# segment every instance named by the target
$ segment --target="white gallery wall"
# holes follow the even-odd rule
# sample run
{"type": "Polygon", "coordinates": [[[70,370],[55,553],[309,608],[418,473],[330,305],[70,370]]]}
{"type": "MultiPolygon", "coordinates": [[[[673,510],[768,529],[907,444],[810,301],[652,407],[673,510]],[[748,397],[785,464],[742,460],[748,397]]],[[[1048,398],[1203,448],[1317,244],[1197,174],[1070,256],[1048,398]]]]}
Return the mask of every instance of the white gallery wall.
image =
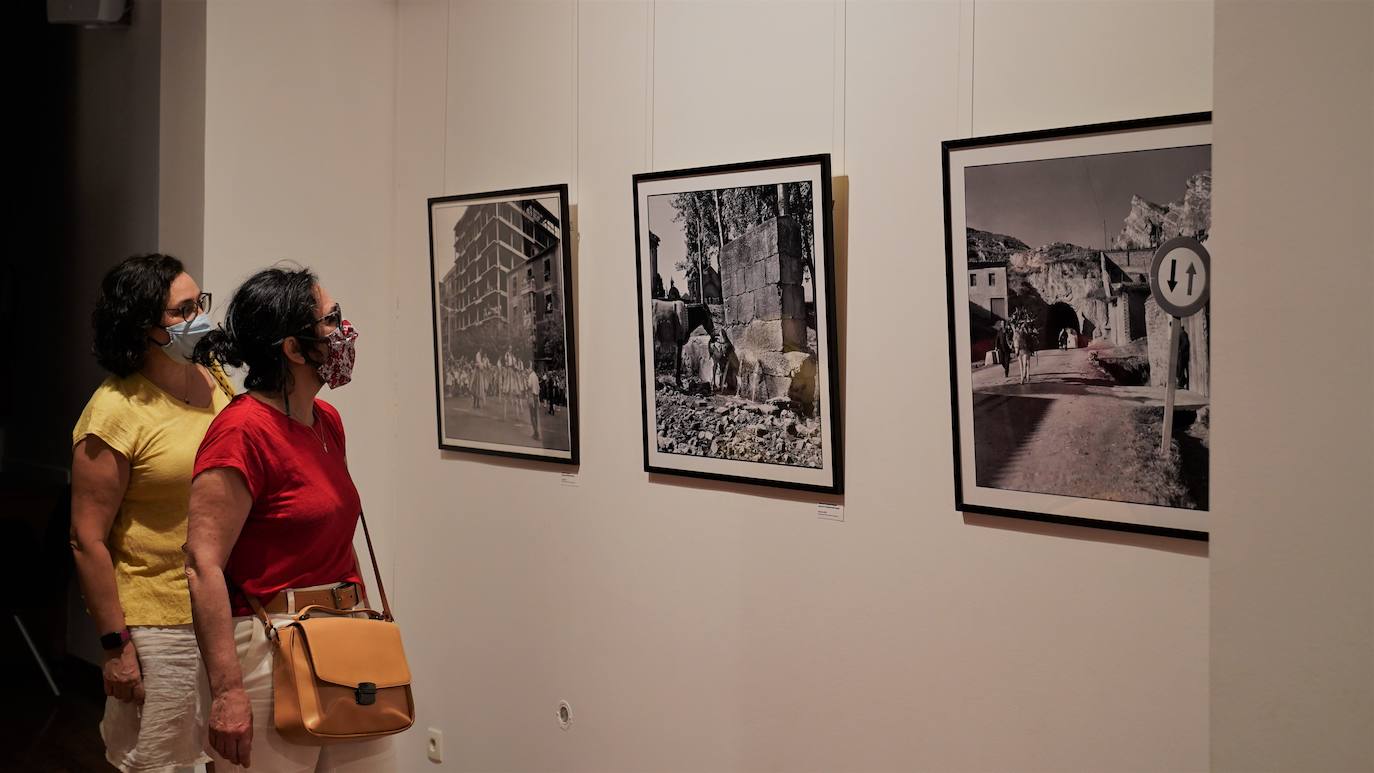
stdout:
{"type": "MultiPolygon", "coordinates": [[[[350,467],[384,556],[394,535],[392,493],[394,370],[390,360],[395,300],[391,292],[394,68],[396,8],[385,2],[274,2],[267,0],[209,2],[205,12],[204,286],[216,293],[215,320],[221,321],[234,288],[256,271],[285,259],[313,268],[359,330],[362,350],[354,380],[346,389],[321,393],[345,416],[350,467]]],[[[360,537],[354,544],[366,561],[360,537]]]]}
{"type": "MultiPolygon", "coordinates": [[[[403,771],[425,771],[425,728],[444,731],[445,768],[470,771],[1190,770],[1244,768],[1251,759],[1208,750],[1248,747],[1261,675],[1282,672],[1289,649],[1268,650],[1253,615],[1261,571],[1233,558],[1229,600],[1247,611],[1240,620],[1215,613],[1205,544],[960,515],[953,510],[939,141],[948,138],[1212,109],[1214,6],[1201,2],[669,2],[538,0],[211,2],[206,19],[205,284],[225,293],[256,267],[287,256],[315,266],[363,334],[355,384],[326,396],[344,411],[352,466],[379,537],[416,682],[418,728],[399,738],[403,771]],[[817,519],[815,497],[645,475],[642,471],[631,186],[634,172],[829,151],[840,180],[836,223],[848,492],[842,522],[817,519]],[[437,451],[425,197],[567,181],[571,185],[583,460],[573,487],[552,467],[437,451]],[[1210,619],[1226,620],[1229,653],[1246,649],[1249,660],[1228,660],[1225,684],[1209,673],[1210,619]],[[555,720],[559,700],[572,704],[570,730],[555,720]],[[1226,739],[1209,734],[1209,718],[1226,723],[1226,739]]],[[[1284,447],[1262,446],[1247,416],[1217,411],[1216,518],[1235,533],[1290,515],[1271,504],[1287,466],[1314,454],[1315,430],[1284,447]]],[[[1337,483],[1313,474],[1303,480],[1326,482],[1335,531],[1314,549],[1346,549],[1341,578],[1370,581],[1345,569],[1374,552],[1369,526],[1348,511],[1371,496],[1369,476],[1337,483]]],[[[1333,647],[1356,667],[1374,612],[1336,634],[1321,624],[1343,600],[1370,606],[1368,595],[1341,597],[1333,579],[1330,603],[1304,620],[1314,653],[1333,647]]],[[[1217,350],[1260,352],[1239,340],[1270,312],[1241,300],[1240,281],[1281,282],[1237,272],[1237,290],[1218,290],[1217,350]]],[[[1322,395],[1330,411],[1366,400],[1350,417],[1370,429],[1368,358],[1322,395]]],[[[1218,399],[1240,401],[1261,362],[1217,355],[1218,399]]],[[[1357,422],[1344,428],[1345,465],[1374,467],[1374,449],[1357,422]]],[[[1370,286],[1368,254],[1331,252],[1335,267],[1370,286]]],[[[1265,369],[1275,395],[1307,383],[1299,371],[1265,369]]],[[[1356,670],[1348,719],[1374,718],[1356,670]]],[[[1354,303],[1339,319],[1355,329],[1370,318],[1354,303]]],[[[1242,60],[1254,43],[1217,31],[1242,60]]],[[[1327,557],[1315,551],[1292,557],[1295,572],[1327,557]]],[[[1218,149],[1218,240],[1225,181],[1218,149]]],[[[1291,739],[1298,750],[1332,739],[1291,739]]]]}
{"type": "MultiPolygon", "coordinates": [[[[815,2],[535,2],[401,2],[398,35],[396,261],[397,337],[397,587],[411,622],[406,643],[422,684],[419,726],[442,729],[453,766],[472,771],[937,770],[1200,770],[1208,764],[1208,573],[1204,549],[1194,544],[966,519],[953,511],[939,141],[956,136],[1211,109],[1211,6],[1207,4],[1010,4],[815,2]],[[836,174],[848,177],[847,223],[838,217],[848,492],[843,523],[818,520],[814,498],[647,476],[642,472],[631,184],[635,172],[817,152],[833,154],[836,174]],[[575,210],[578,341],[583,448],[578,488],[563,487],[558,470],[435,451],[425,196],[568,181],[575,210]],[[573,706],[572,729],[560,731],[554,714],[562,698],[573,706]]],[[[404,741],[403,759],[422,770],[425,749],[419,734],[404,741]]]]}
{"type": "Polygon", "coordinates": [[[1258,269],[1216,285],[1211,301],[1219,341],[1213,366],[1217,394],[1233,394],[1230,420],[1214,424],[1211,678],[1213,766],[1218,771],[1370,771],[1374,769],[1374,342],[1369,297],[1374,291],[1374,2],[1262,3],[1224,0],[1217,5],[1214,225],[1213,255],[1234,255],[1258,269]],[[1304,334],[1304,319],[1318,316],[1323,333],[1313,339],[1304,334]]]}

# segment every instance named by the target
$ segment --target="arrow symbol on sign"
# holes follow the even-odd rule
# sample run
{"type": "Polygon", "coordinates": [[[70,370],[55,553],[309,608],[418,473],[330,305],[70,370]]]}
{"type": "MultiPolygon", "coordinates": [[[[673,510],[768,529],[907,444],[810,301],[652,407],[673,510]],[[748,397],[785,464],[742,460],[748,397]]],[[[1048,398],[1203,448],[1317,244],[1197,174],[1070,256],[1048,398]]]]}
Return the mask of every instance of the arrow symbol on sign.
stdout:
{"type": "Polygon", "coordinates": [[[1186,272],[1188,277],[1187,294],[1192,296],[1193,292],[1194,279],[1196,272],[1197,274],[1195,265],[1190,264],[1186,272]]]}
{"type": "Polygon", "coordinates": [[[1169,279],[1167,283],[1170,290],[1171,291],[1175,289],[1177,285],[1176,277],[1177,259],[1171,260],[1170,275],[1169,279]]]}

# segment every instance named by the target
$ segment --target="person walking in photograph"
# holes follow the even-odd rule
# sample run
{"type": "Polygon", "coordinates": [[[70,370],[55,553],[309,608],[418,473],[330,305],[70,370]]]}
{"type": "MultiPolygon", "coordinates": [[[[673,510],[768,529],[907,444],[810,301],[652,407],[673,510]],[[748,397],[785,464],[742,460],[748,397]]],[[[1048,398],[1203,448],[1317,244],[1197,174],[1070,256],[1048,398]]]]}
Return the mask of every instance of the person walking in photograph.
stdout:
{"type": "Polygon", "coordinates": [[[487,381],[487,373],[486,360],[483,353],[480,349],[476,352],[473,367],[472,398],[472,407],[474,411],[481,410],[485,404],[487,381]]]}
{"type": "Polygon", "coordinates": [[[540,404],[540,379],[531,363],[526,371],[525,382],[527,393],[526,398],[533,437],[537,439],[541,437],[539,424],[540,404]]]}
{"type": "Polygon", "coordinates": [[[1030,382],[1030,363],[1033,352],[1032,335],[1026,324],[1015,325],[1012,342],[1019,369],[1019,384],[1025,384],[1030,382]]]}
{"type": "Polygon", "coordinates": [[[994,346],[998,363],[1002,366],[1005,379],[1009,377],[1012,352],[1011,338],[1006,320],[999,320],[996,324],[996,330],[994,346]]]}

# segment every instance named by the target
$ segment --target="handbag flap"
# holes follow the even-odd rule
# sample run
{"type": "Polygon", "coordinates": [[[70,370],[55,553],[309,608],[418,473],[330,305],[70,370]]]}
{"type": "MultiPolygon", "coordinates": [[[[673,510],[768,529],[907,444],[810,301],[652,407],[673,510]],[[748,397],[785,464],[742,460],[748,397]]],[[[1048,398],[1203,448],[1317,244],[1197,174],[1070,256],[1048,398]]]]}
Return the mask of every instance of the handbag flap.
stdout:
{"type": "Polygon", "coordinates": [[[411,682],[411,674],[404,654],[399,626],[391,622],[350,617],[317,617],[290,623],[299,628],[316,676],[320,680],[347,687],[355,687],[369,681],[380,688],[404,686],[411,682]]]}

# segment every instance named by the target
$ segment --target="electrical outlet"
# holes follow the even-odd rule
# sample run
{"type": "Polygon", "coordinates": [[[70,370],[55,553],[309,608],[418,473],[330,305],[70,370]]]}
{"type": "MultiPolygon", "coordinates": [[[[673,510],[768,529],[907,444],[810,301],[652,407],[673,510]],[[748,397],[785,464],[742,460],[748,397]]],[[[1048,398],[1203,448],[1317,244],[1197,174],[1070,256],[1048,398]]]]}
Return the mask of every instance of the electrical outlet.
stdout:
{"type": "Polygon", "coordinates": [[[441,730],[432,727],[428,728],[427,743],[427,756],[430,761],[436,763],[442,763],[443,759],[443,735],[441,730]]]}

